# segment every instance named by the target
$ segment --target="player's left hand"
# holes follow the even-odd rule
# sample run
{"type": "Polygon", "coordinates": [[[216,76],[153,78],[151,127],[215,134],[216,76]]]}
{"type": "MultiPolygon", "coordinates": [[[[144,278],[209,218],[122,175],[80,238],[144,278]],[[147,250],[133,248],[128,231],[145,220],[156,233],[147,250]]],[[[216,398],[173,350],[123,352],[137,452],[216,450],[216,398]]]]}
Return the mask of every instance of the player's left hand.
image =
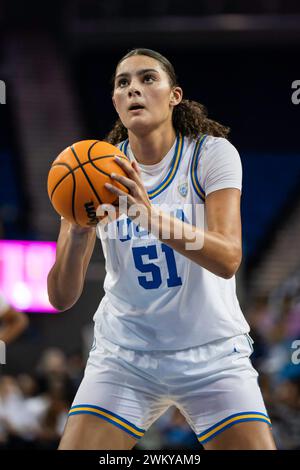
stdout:
{"type": "MultiPolygon", "coordinates": [[[[129,212],[128,217],[134,220],[134,214],[141,215],[150,215],[152,205],[147,192],[142,181],[140,169],[135,161],[131,162],[115,157],[115,161],[123,170],[127,176],[120,175],[115,173],[111,173],[110,177],[128,188],[129,194],[113,185],[105,182],[105,187],[110,191],[118,196],[127,196],[127,206],[126,210],[128,211],[131,206],[135,206],[132,217],[129,212]]],[[[119,206],[118,209],[118,216],[121,212],[119,206]]]]}

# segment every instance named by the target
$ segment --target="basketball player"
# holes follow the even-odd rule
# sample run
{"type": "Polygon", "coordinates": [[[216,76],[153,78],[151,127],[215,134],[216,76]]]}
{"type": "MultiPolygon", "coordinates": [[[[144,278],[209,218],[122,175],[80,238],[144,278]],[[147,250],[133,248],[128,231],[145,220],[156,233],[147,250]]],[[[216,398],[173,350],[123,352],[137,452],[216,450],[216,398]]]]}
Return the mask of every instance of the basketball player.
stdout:
{"type": "MultiPolygon", "coordinates": [[[[136,224],[123,213],[107,226],[117,226],[119,237],[101,237],[106,263],[105,294],[95,315],[95,339],[88,361],[84,377],[74,400],[59,449],[131,449],[157,418],[173,405],[180,410],[206,449],[275,449],[268,416],[257,381],[258,376],[249,359],[253,350],[248,325],[242,314],[235,292],[235,274],[241,262],[241,236],[240,203],[242,170],[238,152],[226,138],[229,130],[218,123],[208,119],[202,104],[182,99],[182,89],[178,86],[174,70],[169,61],[158,53],[147,49],[138,49],[130,52],[118,62],[113,81],[113,104],[120,118],[106,139],[121,149],[130,159],[120,164],[128,176],[111,176],[129,189],[128,207],[138,204],[149,216],[160,215],[153,227],[158,237],[136,224]],[[187,249],[188,234],[203,236],[203,248],[187,249]],[[194,225],[198,208],[204,213],[205,227],[194,225]],[[174,238],[174,232],[177,227],[186,229],[186,237],[174,238]],[[163,230],[171,224],[172,229],[169,237],[164,239],[163,230]],[[174,202],[178,207],[169,211],[174,202]],[[165,210],[158,208],[164,203],[165,210]]],[[[96,235],[94,228],[81,228],[62,219],[58,240],[56,261],[48,276],[49,298],[54,307],[65,310],[73,306],[81,294],[88,265],[94,246],[96,235]]],[[[113,186],[109,189],[118,197],[126,193],[113,186]]]]}

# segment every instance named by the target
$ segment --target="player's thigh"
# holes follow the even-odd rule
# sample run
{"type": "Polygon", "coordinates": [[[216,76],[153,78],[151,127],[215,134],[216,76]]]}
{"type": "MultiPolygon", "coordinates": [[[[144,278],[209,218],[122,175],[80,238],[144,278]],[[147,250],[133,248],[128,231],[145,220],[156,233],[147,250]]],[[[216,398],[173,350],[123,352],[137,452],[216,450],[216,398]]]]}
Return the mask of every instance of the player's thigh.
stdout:
{"type": "Polygon", "coordinates": [[[95,416],[87,414],[78,414],[69,417],[59,446],[59,450],[129,450],[133,448],[137,440],[124,431],[112,424],[95,416]]]}
{"type": "Polygon", "coordinates": [[[204,448],[207,450],[276,450],[275,443],[269,426],[267,423],[256,421],[251,421],[234,424],[235,425],[217,435],[210,441],[204,444],[204,448]]]}

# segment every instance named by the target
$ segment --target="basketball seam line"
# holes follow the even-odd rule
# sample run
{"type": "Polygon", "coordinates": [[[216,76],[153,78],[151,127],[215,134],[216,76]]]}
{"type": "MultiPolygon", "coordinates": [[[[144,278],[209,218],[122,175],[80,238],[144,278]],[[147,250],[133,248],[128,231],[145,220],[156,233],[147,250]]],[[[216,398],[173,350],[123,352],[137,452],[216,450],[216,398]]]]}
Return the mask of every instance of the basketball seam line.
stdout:
{"type": "Polygon", "coordinates": [[[73,184],[72,201],[72,210],[73,218],[76,224],[78,224],[75,212],[75,201],[76,183],[76,179],[72,171],[73,184]]]}
{"type": "MultiPolygon", "coordinates": [[[[78,169],[82,167],[79,164],[77,167],[73,168],[71,168],[68,164],[60,162],[56,163],[55,163],[50,167],[53,168],[56,166],[67,166],[68,170],[69,168],[69,173],[65,175],[57,182],[55,187],[52,192],[52,196],[57,187],[69,174],[73,173],[78,169]]],[[[115,155],[109,155],[101,157],[97,157],[93,160],[97,160],[106,158],[114,156],[115,155]]],[[[104,171],[100,169],[95,166],[96,169],[107,176],[111,177],[110,176],[109,173],[107,173],[104,171]]],[[[92,163],[89,161],[87,161],[81,164],[83,166],[89,163],[92,163]]]]}
{"type": "MultiPolygon", "coordinates": [[[[115,157],[117,155],[113,154],[109,154],[109,155],[102,156],[93,158],[93,160],[89,160],[82,163],[76,167],[72,169],[72,171],[77,169],[81,167],[83,165],[85,165],[89,163],[94,163],[92,162],[101,159],[103,159],[111,157],[115,157]]],[[[64,163],[63,162],[59,162],[55,163],[55,161],[52,165],[52,167],[54,167],[58,165],[64,165],[64,163]]],[[[103,170],[102,170],[97,167],[96,168],[98,169],[104,173],[104,174],[108,175],[110,175],[103,170]]],[[[120,157],[123,158],[125,157],[120,157]]]]}
{"type": "MultiPolygon", "coordinates": [[[[89,161],[94,168],[99,171],[100,171],[110,177],[110,174],[108,174],[102,170],[97,167],[94,163],[94,161],[97,159],[93,159],[92,161],[90,153],[94,145],[95,145],[100,141],[95,141],[90,147],[88,151],[88,157],[89,161]]],[[[116,155],[114,154],[110,154],[112,155],[107,155],[103,157],[101,157],[99,158],[104,158],[112,156],[115,157],[116,155]]],[[[123,156],[118,155],[119,157],[123,158],[125,157],[121,157],[123,156]]]]}
{"type": "Polygon", "coordinates": [[[51,193],[50,197],[51,203],[54,193],[58,186],[62,181],[62,180],[68,176],[73,173],[72,170],[72,168],[66,163],[57,163],[56,165],[62,166],[66,166],[69,170],[69,172],[68,174],[63,176],[56,184],[51,193]]]}
{"type": "MultiPolygon", "coordinates": [[[[89,161],[85,161],[87,162],[82,163],[74,168],[69,167],[67,163],[52,163],[54,164],[50,167],[53,168],[56,166],[60,166],[60,165],[64,166],[64,165],[68,167],[70,171],[70,173],[74,173],[75,170],[77,170],[83,166],[89,164],[87,163],[92,163],[89,161]]],[[[105,175],[110,177],[110,174],[105,172],[106,171],[101,170],[101,168],[97,168],[95,164],[95,168],[105,175]]],[[[104,158],[113,157],[115,156],[113,155],[107,155],[104,157],[98,157],[94,159],[96,160],[100,160],[104,158]]],[[[68,174],[63,176],[59,181],[57,184],[60,184],[63,180],[65,178],[70,174],[68,172],[68,174]]]]}
{"type": "MultiPolygon", "coordinates": [[[[66,163],[60,163],[57,165],[65,166],[69,169],[70,173],[67,173],[69,174],[64,176],[69,176],[67,175],[71,174],[73,181],[72,200],[72,213],[75,223],[77,223],[77,221],[75,213],[75,198],[76,184],[76,180],[71,167],[66,163]]],[[[60,180],[56,185],[52,191],[50,198],[50,199],[52,203],[53,196],[55,191],[62,180],[60,180]]]]}
{"type": "Polygon", "coordinates": [[[92,189],[95,195],[98,200],[99,204],[102,204],[101,198],[99,196],[93,185],[88,176],[79,160],[75,150],[73,146],[73,145],[70,147],[72,152],[73,152],[74,156],[83,172],[92,189]]]}

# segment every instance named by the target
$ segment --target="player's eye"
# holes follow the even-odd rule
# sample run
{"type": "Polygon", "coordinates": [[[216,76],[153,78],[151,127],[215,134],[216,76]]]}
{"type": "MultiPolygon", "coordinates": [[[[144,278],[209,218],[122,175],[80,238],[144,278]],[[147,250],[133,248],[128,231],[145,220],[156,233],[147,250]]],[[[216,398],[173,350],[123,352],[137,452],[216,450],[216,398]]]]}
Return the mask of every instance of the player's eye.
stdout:
{"type": "Polygon", "coordinates": [[[144,76],[144,80],[148,82],[150,81],[148,80],[153,81],[155,80],[155,77],[153,75],[147,74],[144,76]]]}
{"type": "Polygon", "coordinates": [[[128,80],[126,78],[122,78],[118,80],[117,85],[121,87],[123,87],[127,82],[128,84],[128,80]]]}

